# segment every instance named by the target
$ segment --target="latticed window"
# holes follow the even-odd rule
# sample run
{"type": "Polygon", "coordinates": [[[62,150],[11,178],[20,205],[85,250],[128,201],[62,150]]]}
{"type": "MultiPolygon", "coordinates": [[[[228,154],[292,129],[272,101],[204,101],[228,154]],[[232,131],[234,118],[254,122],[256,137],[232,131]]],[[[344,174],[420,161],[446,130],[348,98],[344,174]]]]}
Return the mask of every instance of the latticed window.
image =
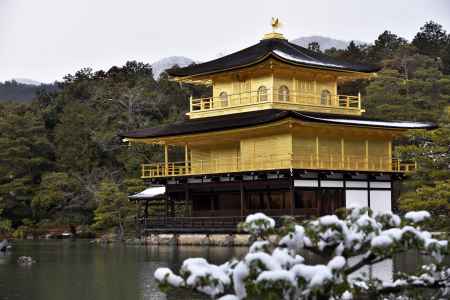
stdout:
{"type": "Polygon", "coordinates": [[[257,101],[260,102],[264,102],[268,101],[268,97],[267,88],[264,86],[260,86],[257,91],[257,101]]]}
{"type": "Polygon", "coordinates": [[[327,106],[331,105],[331,95],[330,91],[326,89],[321,92],[321,105],[329,105],[327,106]]]}
{"type": "Polygon", "coordinates": [[[227,92],[224,91],[219,94],[219,98],[221,101],[221,105],[224,106],[228,106],[228,96],[227,92]]]}
{"type": "Polygon", "coordinates": [[[279,97],[279,101],[285,101],[285,102],[289,101],[289,90],[287,86],[285,85],[281,85],[283,86],[280,86],[278,91],[279,97]]]}

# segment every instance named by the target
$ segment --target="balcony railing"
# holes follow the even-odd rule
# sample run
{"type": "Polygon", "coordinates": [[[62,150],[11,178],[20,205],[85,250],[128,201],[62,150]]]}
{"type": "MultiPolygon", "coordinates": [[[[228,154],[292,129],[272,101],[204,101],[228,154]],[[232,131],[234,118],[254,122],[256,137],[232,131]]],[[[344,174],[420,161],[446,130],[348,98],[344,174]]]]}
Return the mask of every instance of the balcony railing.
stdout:
{"type": "Polygon", "coordinates": [[[256,157],[243,159],[239,157],[223,159],[171,162],[166,165],[165,163],[142,164],[142,178],[172,177],[175,176],[196,175],[226,173],[251,171],[274,170],[294,168],[301,169],[364,171],[397,172],[412,172],[416,170],[416,163],[402,162],[396,158],[392,160],[386,157],[381,157],[365,159],[360,157],[347,156],[343,157],[339,156],[329,156],[326,158],[318,158],[316,156],[302,157],[287,155],[275,155],[264,157],[256,157]]]}
{"type": "Polygon", "coordinates": [[[209,97],[196,99],[190,98],[190,113],[228,109],[231,108],[237,108],[249,105],[273,103],[282,104],[289,104],[298,106],[299,109],[306,107],[313,108],[322,108],[332,110],[361,112],[361,97],[359,93],[357,96],[341,95],[325,95],[294,92],[290,92],[286,94],[271,90],[267,90],[266,92],[256,91],[247,92],[218,97],[209,97]]]}
{"type": "MultiPolygon", "coordinates": [[[[220,215],[221,211],[213,210],[215,211],[204,211],[205,215],[209,215],[204,217],[194,216],[196,217],[167,217],[163,216],[143,218],[139,219],[140,224],[145,231],[158,232],[166,232],[175,233],[179,232],[188,233],[208,233],[215,232],[232,233],[237,232],[237,225],[245,220],[245,215],[254,212],[245,210],[244,216],[240,216],[238,211],[234,212],[237,214],[230,216],[226,216],[220,215]]],[[[275,220],[277,228],[282,225],[282,216],[293,213],[292,217],[300,221],[319,215],[314,209],[294,209],[293,211],[287,210],[274,210],[270,211],[266,210],[256,210],[259,212],[263,212],[270,216],[275,220]],[[270,213],[275,211],[278,211],[276,215],[270,213]]]]}

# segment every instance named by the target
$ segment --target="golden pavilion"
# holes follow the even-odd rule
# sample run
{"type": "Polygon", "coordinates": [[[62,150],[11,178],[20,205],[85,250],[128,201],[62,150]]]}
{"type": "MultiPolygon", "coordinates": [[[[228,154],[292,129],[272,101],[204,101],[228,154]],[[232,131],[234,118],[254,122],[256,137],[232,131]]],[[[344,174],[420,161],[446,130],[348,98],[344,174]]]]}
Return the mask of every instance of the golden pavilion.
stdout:
{"type": "Polygon", "coordinates": [[[414,171],[415,163],[402,163],[393,156],[393,140],[408,129],[431,129],[436,127],[431,123],[391,122],[364,118],[364,109],[361,95],[338,95],[338,86],[347,81],[374,76],[380,67],[341,61],[290,43],[281,33],[271,32],[263,37],[257,44],[214,60],[168,71],[169,77],[179,82],[212,86],[212,95],[201,99],[189,98],[190,108],[185,120],[173,124],[127,132],[120,135],[129,142],[161,145],[164,160],[159,162],[145,162],[142,166],[142,178],[150,185],[165,186],[165,194],[153,201],[163,207],[152,216],[148,216],[148,205],[153,203],[151,197],[146,198],[145,226],[149,230],[179,232],[230,232],[246,215],[259,211],[271,216],[291,215],[297,218],[330,214],[340,207],[367,206],[376,211],[390,211],[395,203],[395,183],[406,172],[414,171]],[[174,160],[170,153],[183,153],[183,159],[174,160]]]}

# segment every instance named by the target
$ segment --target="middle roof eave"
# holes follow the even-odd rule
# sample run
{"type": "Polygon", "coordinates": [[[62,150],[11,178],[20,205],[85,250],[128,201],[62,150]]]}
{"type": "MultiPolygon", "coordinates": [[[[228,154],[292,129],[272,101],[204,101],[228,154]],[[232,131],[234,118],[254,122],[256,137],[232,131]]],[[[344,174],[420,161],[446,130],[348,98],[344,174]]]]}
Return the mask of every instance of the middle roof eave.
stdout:
{"type": "Polygon", "coordinates": [[[180,122],[167,125],[127,132],[119,135],[123,138],[139,139],[152,138],[159,138],[219,131],[250,127],[280,121],[289,117],[302,121],[316,123],[325,123],[339,125],[375,128],[394,129],[400,130],[417,129],[433,129],[437,126],[431,123],[409,122],[393,122],[356,117],[349,118],[344,116],[314,113],[306,113],[294,111],[271,109],[213,117],[209,117],[187,120],[180,122]]]}

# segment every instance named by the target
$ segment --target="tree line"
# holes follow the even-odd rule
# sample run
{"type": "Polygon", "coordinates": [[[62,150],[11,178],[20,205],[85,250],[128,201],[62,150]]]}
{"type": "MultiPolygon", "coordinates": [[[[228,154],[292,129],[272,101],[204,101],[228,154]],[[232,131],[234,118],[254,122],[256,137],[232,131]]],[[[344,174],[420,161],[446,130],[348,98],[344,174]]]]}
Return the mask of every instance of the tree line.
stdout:
{"type": "MultiPolygon", "coordinates": [[[[97,230],[118,226],[122,228],[133,213],[126,195],[146,188],[139,178],[140,163],[160,159],[161,152],[149,145],[125,145],[118,136],[119,132],[173,122],[182,119],[188,108],[188,96],[208,96],[211,92],[209,88],[180,84],[169,80],[165,73],[155,81],[149,64],[131,61],[120,67],[113,67],[107,71],[80,70],[74,74],[65,76],[55,89],[38,89],[32,103],[0,102],[0,235],[12,233],[19,237],[57,227],[73,228],[81,227],[97,230]]],[[[398,157],[417,160],[420,169],[403,184],[404,191],[400,204],[400,210],[427,209],[437,215],[448,215],[450,190],[449,161],[450,130],[449,123],[450,85],[450,35],[436,22],[427,22],[419,31],[411,42],[388,31],[382,32],[372,45],[357,45],[352,41],[345,50],[327,49],[325,53],[337,58],[358,62],[368,62],[384,66],[377,77],[370,80],[355,80],[340,87],[339,93],[355,94],[360,90],[364,97],[365,116],[393,120],[434,121],[441,127],[433,132],[414,131],[397,141],[398,157]]],[[[309,47],[317,52],[322,50],[312,42],[309,47]]]]}
{"type": "Polygon", "coordinates": [[[14,101],[15,102],[30,102],[36,97],[36,93],[41,90],[55,91],[57,89],[56,85],[52,84],[46,84],[34,85],[21,83],[14,80],[9,81],[0,82],[0,102],[14,101]]]}

